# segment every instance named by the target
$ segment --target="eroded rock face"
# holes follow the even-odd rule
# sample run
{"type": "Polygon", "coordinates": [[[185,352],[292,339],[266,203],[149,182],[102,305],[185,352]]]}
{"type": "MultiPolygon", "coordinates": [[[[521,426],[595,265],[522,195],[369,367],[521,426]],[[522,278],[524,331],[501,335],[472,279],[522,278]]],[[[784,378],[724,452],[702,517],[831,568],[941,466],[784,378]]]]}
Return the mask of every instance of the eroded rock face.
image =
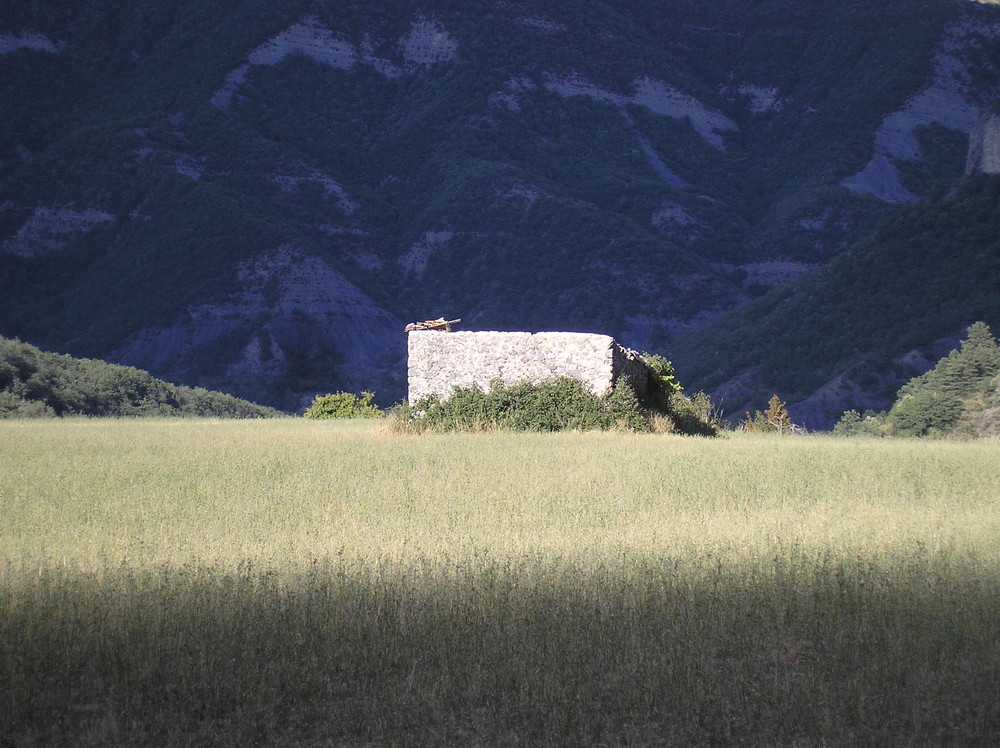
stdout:
{"type": "Polygon", "coordinates": [[[435,63],[451,61],[456,57],[458,49],[458,43],[438,21],[423,19],[419,19],[412,24],[407,34],[400,40],[399,45],[406,60],[417,65],[431,65],[435,63]]]}
{"type": "Polygon", "coordinates": [[[275,36],[250,51],[245,63],[229,72],[223,84],[212,96],[212,104],[220,109],[227,109],[239,88],[244,85],[251,68],[258,66],[273,67],[292,54],[301,54],[323,65],[340,70],[351,70],[357,65],[367,65],[389,79],[442,62],[449,62],[456,58],[459,44],[439,22],[422,19],[415,20],[407,33],[397,44],[403,59],[398,63],[374,56],[370,39],[358,46],[325,27],[314,15],[304,17],[275,36]]]}
{"type": "Polygon", "coordinates": [[[300,398],[314,392],[376,390],[389,404],[403,396],[401,382],[393,383],[392,372],[401,377],[404,344],[401,321],[378,305],[325,260],[287,247],[282,247],[238,266],[240,290],[223,299],[188,307],[170,325],[145,328],[107,359],[143,368],[172,381],[235,382],[259,383],[266,390],[268,383],[287,382],[300,398]]]}
{"type": "Polygon", "coordinates": [[[987,174],[1000,174],[1000,114],[990,112],[980,118],[970,135],[970,145],[966,168],[966,174],[981,172],[987,174]]]}
{"type": "Polygon", "coordinates": [[[916,135],[918,128],[935,123],[965,133],[972,134],[980,114],[979,99],[994,92],[981,91],[975,82],[973,72],[977,65],[973,53],[987,42],[1000,37],[1000,27],[994,23],[984,23],[982,19],[970,12],[946,30],[934,57],[934,75],[929,85],[910,98],[902,108],[886,116],[875,138],[875,151],[869,163],[859,172],[843,180],[842,184],[855,193],[870,195],[890,203],[907,203],[918,198],[903,186],[895,161],[919,161],[925,158],[916,135]]]}
{"type": "Polygon", "coordinates": [[[625,378],[639,394],[645,392],[648,373],[645,365],[635,352],[622,348],[608,335],[561,332],[444,332],[425,330],[408,333],[408,400],[412,404],[431,394],[445,400],[455,389],[477,385],[486,392],[496,380],[508,385],[524,382],[540,382],[559,377],[570,377],[580,380],[595,394],[605,395],[619,378],[625,378]]]}
{"type": "Polygon", "coordinates": [[[655,114],[676,119],[686,119],[704,140],[718,150],[725,150],[722,133],[739,131],[737,124],[717,110],[707,106],[693,97],[664,82],[647,76],[633,80],[633,92],[629,95],[618,94],[604,89],[576,74],[559,75],[545,74],[545,88],[563,97],[582,96],[621,108],[630,103],[644,107],[655,114]]]}
{"type": "Polygon", "coordinates": [[[37,206],[32,214],[15,235],[0,245],[0,251],[27,258],[48,254],[64,249],[75,236],[88,232],[103,225],[114,224],[115,216],[106,211],[93,208],[78,209],[73,206],[50,207],[46,206],[37,206]]]}
{"type": "Polygon", "coordinates": [[[36,32],[21,32],[20,34],[0,33],[0,55],[8,54],[22,49],[45,52],[52,54],[60,54],[66,45],[60,42],[55,42],[46,36],[36,32]]]}

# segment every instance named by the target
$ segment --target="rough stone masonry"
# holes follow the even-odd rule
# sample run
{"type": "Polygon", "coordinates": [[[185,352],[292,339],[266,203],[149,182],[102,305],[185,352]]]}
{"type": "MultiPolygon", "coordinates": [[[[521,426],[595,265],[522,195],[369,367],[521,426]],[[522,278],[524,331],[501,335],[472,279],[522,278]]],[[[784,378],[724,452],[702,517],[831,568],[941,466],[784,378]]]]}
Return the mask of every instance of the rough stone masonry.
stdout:
{"type": "Polygon", "coordinates": [[[645,393],[648,380],[648,369],[640,356],[634,351],[622,347],[608,335],[561,332],[448,332],[432,330],[416,330],[408,333],[408,400],[411,405],[431,394],[446,400],[455,389],[477,384],[486,392],[497,379],[506,385],[527,381],[539,382],[565,376],[580,380],[595,394],[604,395],[623,377],[641,396],[645,393]]]}

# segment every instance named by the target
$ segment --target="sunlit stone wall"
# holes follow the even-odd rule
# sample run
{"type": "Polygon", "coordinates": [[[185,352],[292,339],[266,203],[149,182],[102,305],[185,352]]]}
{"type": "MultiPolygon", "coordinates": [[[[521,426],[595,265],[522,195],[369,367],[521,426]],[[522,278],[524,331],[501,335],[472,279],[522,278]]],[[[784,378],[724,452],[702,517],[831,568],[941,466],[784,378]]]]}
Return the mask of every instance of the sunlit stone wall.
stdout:
{"type": "Polygon", "coordinates": [[[556,332],[527,333],[523,332],[448,332],[424,330],[408,333],[408,399],[411,404],[432,393],[446,400],[455,388],[477,384],[486,391],[497,379],[507,385],[526,381],[539,382],[563,376],[579,379],[595,394],[606,394],[619,378],[625,378],[640,395],[646,391],[648,371],[638,354],[617,344],[611,336],[595,334],[556,332]]]}

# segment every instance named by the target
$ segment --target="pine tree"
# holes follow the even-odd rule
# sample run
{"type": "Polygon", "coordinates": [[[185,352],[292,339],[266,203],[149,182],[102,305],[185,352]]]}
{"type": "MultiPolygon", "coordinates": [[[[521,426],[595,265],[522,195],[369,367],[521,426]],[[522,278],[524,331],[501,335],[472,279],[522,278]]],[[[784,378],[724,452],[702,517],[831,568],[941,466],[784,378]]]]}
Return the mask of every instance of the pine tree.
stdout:
{"type": "Polygon", "coordinates": [[[975,323],[968,328],[967,338],[962,341],[958,356],[960,360],[959,365],[963,381],[967,382],[971,387],[975,387],[985,380],[990,380],[1000,372],[1000,348],[988,325],[981,321],[975,323]]]}
{"type": "Polygon", "coordinates": [[[769,399],[768,408],[764,413],[764,417],[771,430],[781,433],[791,433],[792,429],[792,423],[785,403],[775,394],[769,399]]]}
{"type": "Polygon", "coordinates": [[[921,436],[933,433],[948,433],[953,429],[971,403],[994,388],[993,380],[1000,374],[1000,348],[986,323],[978,322],[968,328],[967,336],[958,348],[939,361],[932,370],[911,380],[900,389],[899,396],[889,413],[888,422],[893,433],[910,436],[921,436]]]}
{"type": "Polygon", "coordinates": [[[773,432],[785,434],[794,432],[795,427],[792,423],[785,403],[775,394],[769,399],[767,411],[762,412],[758,410],[752,415],[748,412],[744,420],[739,424],[738,429],[746,431],[773,432]]]}

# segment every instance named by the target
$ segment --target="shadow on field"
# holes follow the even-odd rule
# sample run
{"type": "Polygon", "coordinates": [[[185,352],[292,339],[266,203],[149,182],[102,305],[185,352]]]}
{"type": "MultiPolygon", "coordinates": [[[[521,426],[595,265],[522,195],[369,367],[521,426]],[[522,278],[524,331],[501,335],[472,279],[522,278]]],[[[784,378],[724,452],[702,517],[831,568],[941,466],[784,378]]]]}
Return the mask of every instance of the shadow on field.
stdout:
{"type": "Polygon", "coordinates": [[[322,560],[297,573],[245,566],[239,570],[187,567],[140,571],[125,567],[84,574],[64,569],[0,570],[0,744],[360,744],[577,744],[862,743],[994,743],[1000,740],[1000,636],[1000,583],[971,563],[917,557],[878,567],[863,560],[815,562],[809,567],[774,562],[732,570],[705,560],[696,565],[677,560],[631,559],[580,566],[548,560],[379,563],[369,566],[322,560]]]}

